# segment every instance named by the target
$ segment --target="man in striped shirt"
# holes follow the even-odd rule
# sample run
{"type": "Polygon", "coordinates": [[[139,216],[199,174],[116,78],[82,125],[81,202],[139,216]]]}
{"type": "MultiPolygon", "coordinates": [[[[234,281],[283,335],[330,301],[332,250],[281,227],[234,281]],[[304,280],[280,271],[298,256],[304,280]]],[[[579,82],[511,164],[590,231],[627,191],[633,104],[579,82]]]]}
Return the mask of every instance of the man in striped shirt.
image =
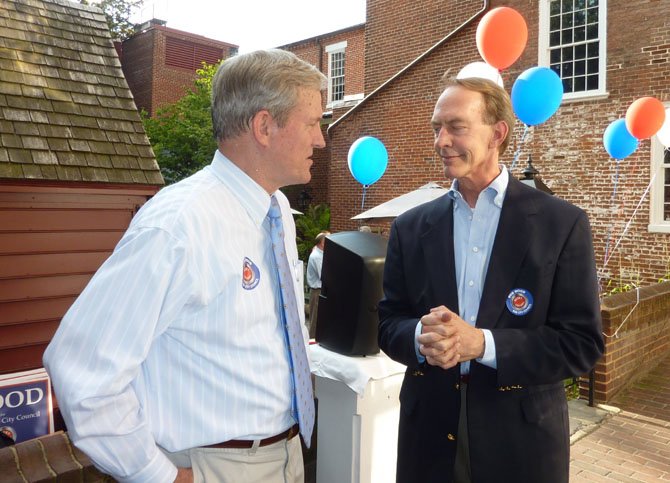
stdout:
{"type": "MultiPolygon", "coordinates": [[[[212,119],[218,148],[210,165],[188,178],[163,189],[139,211],[114,251],[64,317],[44,357],[73,444],[89,455],[97,467],[120,481],[139,482],[203,481],[212,482],[303,482],[304,475],[300,440],[297,436],[293,368],[284,322],[280,284],[270,239],[269,209],[274,197],[282,213],[285,254],[292,273],[292,287],[298,304],[302,304],[303,271],[295,243],[295,227],[288,202],[279,187],[309,182],[314,148],[323,148],[321,96],[327,81],[317,69],[285,51],[269,50],[236,56],[223,62],[212,82],[212,119]]],[[[304,309],[299,314],[304,328],[304,309]]]]}

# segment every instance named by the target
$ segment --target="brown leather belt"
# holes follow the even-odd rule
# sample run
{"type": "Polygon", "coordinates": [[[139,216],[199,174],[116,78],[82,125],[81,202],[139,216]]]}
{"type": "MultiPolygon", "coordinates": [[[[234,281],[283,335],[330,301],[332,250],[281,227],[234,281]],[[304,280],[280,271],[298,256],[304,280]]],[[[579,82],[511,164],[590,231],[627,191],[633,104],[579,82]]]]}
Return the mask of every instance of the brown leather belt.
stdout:
{"type": "MultiPolygon", "coordinates": [[[[259,446],[265,446],[284,440],[290,440],[299,433],[299,427],[297,423],[294,426],[279,434],[260,440],[259,446]]],[[[201,447],[206,448],[221,448],[244,449],[252,448],[254,442],[253,440],[230,440],[225,442],[204,446],[201,447]]]]}

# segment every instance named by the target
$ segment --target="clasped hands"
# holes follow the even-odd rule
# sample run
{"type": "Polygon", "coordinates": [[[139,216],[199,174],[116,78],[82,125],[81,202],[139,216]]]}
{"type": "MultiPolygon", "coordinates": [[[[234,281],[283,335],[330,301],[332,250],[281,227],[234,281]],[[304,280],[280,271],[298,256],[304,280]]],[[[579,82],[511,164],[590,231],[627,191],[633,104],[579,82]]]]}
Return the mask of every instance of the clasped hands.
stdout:
{"type": "Polygon", "coordinates": [[[428,364],[447,369],[454,367],[457,363],[483,357],[485,347],[483,331],[470,325],[456,314],[444,306],[440,306],[431,309],[429,313],[421,317],[422,330],[417,339],[420,353],[425,356],[428,364]]]}

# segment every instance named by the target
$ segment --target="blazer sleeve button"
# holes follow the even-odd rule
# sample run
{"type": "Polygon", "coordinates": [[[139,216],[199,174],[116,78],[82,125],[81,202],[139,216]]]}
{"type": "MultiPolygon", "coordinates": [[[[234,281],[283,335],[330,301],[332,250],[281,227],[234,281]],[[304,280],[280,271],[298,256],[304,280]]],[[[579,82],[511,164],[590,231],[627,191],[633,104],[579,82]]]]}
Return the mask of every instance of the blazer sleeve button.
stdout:
{"type": "Polygon", "coordinates": [[[450,441],[455,441],[456,439],[456,438],[453,434],[449,433],[447,436],[447,439],[450,441]]]}

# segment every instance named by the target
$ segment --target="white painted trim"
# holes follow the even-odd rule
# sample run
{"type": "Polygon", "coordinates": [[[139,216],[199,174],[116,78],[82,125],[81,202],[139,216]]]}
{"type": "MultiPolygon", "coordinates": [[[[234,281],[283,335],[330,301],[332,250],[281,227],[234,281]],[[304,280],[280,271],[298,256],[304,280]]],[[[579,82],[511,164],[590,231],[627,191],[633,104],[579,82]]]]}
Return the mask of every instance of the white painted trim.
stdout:
{"type": "Polygon", "coordinates": [[[661,225],[659,224],[649,224],[648,227],[648,231],[652,233],[670,233],[670,224],[661,225]]]}
{"type": "Polygon", "coordinates": [[[347,46],[347,41],[346,40],[333,44],[331,44],[325,47],[325,51],[328,53],[332,53],[336,51],[340,51],[345,49],[347,46]]]}
{"type": "MultiPolygon", "coordinates": [[[[649,196],[649,224],[648,228],[650,232],[666,233],[670,233],[670,220],[663,220],[664,188],[665,171],[662,166],[664,163],[664,155],[665,149],[655,135],[651,139],[650,176],[650,182],[653,177],[653,182],[651,185],[649,196]],[[654,179],[654,172],[656,175],[654,179]]],[[[670,104],[666,101],[665,105],[666,109],[670,104]]]]}

